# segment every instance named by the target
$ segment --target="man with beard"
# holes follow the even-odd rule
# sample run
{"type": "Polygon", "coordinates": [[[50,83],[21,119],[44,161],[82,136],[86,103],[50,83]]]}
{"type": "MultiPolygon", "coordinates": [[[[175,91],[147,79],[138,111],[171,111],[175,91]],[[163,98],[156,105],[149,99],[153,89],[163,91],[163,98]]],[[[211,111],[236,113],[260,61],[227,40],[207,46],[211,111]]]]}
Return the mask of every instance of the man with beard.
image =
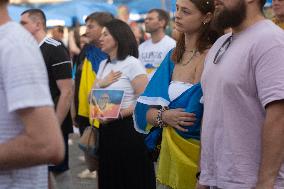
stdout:
{"type": "Polygon", "coordinates": [[[265,19],[262,12],[262,8],[265,2],[264,0],[216,0],[215,24],[219,27],[226,28],[231,27],[233,31],[218,39],[209,52],[207,56],[201,82],[204,94],[204,111],[201,140],[202,144],[200,167],[201,171],[198,188],[247,189],[284,189],[284,183],[284,113],[284,38],[284,32],[270,21],[265,19]]]}
{"type": "Polygon", "coordinates": [[[173,48],[174,48],[176,43],[175,40],[165,34],[165,30],[168,24],[169,20],[169,16],[167,12],[161,9],[153,9],[148,12],[145,20],[145,24],[146,32],[150,33],[151,34],[151,38],[147,40],[140,45],[139,46],[139,59],[143,64],[146,68],[150,78],[153,73],[154,75],[154,72],[159,66],[165,57],[168,52],[173,48]]]}

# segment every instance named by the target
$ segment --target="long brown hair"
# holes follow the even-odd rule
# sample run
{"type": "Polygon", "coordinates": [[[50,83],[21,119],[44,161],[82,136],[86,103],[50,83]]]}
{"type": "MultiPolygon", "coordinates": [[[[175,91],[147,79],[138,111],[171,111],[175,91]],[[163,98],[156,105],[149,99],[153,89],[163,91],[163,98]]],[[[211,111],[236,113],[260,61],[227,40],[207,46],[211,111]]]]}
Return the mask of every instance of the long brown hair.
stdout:
{"type": "MultiPolygon", "coordinates": [[[[222,32],[218,31],[214,28],[211,25],[211,20],[209,23],[205,23],[201,26],[200,30],[200,34],[197,40],[197,51],[201,53],[205,51],[206,49],[210,48],[213,43],[221,36],[222,32]]],[[[197,8],[201,13],[205,15],[208,13],[212,13],[213,16],[215,8],[214,4],[214,0],[190,0],[197,8]]],[[[172,56],[172,60],[176,63],[180,62],[185,51],[185,34],[181,33],[178,40],[177,41],[176,47],[173,52],[172,56]]]]}

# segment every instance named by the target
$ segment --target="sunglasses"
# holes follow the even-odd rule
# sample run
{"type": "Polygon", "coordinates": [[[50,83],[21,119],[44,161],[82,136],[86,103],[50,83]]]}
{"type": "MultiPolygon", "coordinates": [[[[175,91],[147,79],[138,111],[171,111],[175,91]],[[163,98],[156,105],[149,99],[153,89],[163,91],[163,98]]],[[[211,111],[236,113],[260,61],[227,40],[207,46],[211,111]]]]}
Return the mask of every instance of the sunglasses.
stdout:
{"type": "Polygon", "coordinates": [[[218,64],[220,61],[222,57],[225,53],[226,51],[229,47],[233,39],[233,35],[230,35],[224,42],[220,48],[217,52],[214,58],[213,62],[214,64],[218,64]]]}

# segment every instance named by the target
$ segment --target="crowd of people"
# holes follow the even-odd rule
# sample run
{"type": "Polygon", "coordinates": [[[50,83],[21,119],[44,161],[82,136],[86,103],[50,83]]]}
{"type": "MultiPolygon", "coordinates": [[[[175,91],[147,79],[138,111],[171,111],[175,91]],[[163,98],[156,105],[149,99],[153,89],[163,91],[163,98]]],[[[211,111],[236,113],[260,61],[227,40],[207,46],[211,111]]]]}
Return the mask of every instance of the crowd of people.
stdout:
{"type": "Polygon", "coordinates": [[[95,12],[87,16],[85,20],[86,32],[78,37],[77,46],[73,40],[66,46],[63,41],[64,28],[61,26],[53,27],[50,38],[47,33],[45,13],[39,9],[30,9],[22,12],[20,24],[11,21],[7,10],[8,0],[0,0],[0,96],[1,100],[0,119],[0,188],[19,189],[72,189],[73,185],[69,170],[68,135],[73,132],[73,126],[78,127],[82,136],[85,129],[91,125],[98,128],[99,136],[97,156],[99,165],[98,172],[98,189],[273,189],[284,189],[284,183],[284,31],[284,0],[273,0],[272,7],[276,16],[271,20],[265,18],[262,10],[266,0],[177,0],[172,38],[165,33],[170,20],[169,14],[161,9],[153,9],[148,12],[144,21],[147,38],[139,26],[129,20],[127,6],[121,6],[118,19],[108,12],[95,12]],[[97,115],[89,108],[97,103],[102,112],[111,103],[115,104],[117,116],[109,117],[102,113],[97,115]],[[116,93],[102,93],[104,98],[99,101],[91,93],[95,91],[123,91],[123,97],[119,105],[111,98],[117,98],[116,93]],[[152,158],[154,149],[157,157],[152,158]]]}

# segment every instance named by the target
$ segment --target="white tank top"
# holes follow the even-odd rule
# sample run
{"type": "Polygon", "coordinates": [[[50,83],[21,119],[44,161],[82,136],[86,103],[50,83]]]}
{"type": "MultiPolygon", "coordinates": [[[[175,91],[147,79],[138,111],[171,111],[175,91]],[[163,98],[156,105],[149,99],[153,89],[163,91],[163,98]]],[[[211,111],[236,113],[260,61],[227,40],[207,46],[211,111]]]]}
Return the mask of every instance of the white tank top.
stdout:
{"type": "Polygon", "coordinates": [[[168,93],[169,95],[170,101],[172,101],[176,99],[178,97],[184,92],[193,86],[193,84],[179,81],[171,81],[168,89],[168,93]]]}

